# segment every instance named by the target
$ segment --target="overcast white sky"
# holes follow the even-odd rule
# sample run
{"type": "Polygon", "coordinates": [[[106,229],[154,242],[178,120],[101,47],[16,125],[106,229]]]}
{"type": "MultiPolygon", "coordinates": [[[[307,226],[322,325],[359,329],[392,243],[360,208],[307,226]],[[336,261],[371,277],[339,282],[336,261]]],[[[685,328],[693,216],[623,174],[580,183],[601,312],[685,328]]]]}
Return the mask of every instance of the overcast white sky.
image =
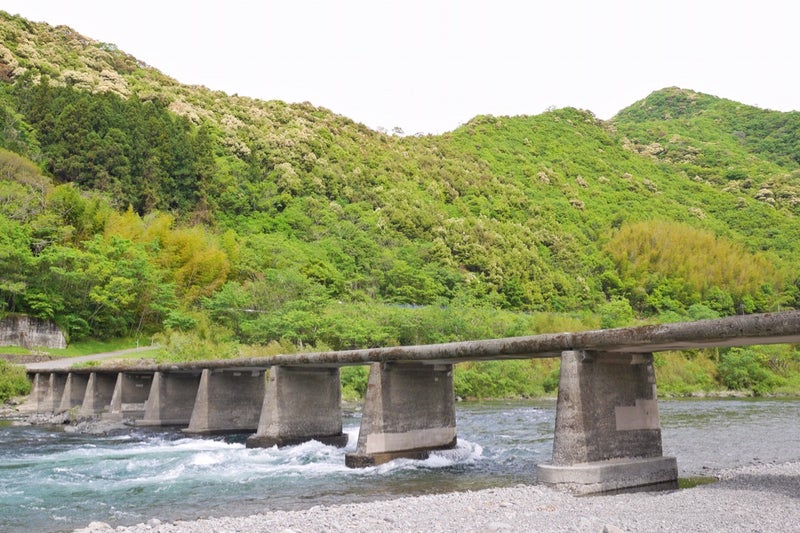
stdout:
{"type": "Polygon", "coordinates": [[[604,120],[658,88],[679,86],[770,109],[800,111],[800,40],[798,36],[800,5],[790,0],[728,1],[706,0],[480,0],[228,0],[224,1],[134,0],[0,0],[0,9],[36,21],[67,25],[90,38],[109,42],[181,82],[268,100],[309,101],[374,128],[399,126],[407,133],[440,133],[454,129],[478,114],[510,115],[538,114],[550,106],[587,108],[604,120]]]}

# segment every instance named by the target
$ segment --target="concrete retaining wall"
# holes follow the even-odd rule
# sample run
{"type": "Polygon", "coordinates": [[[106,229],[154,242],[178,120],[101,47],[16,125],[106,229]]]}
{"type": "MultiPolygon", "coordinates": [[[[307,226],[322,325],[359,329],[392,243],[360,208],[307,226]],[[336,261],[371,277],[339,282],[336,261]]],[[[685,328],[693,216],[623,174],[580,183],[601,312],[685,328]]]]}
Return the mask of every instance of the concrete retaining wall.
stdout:
{"type": "Polygon", "coordinates": [[[25,348],[43,347],[50,348],[67,348],[67,342],[64,334],[54,323],[27,316],[13,315],[0,320],[0,346],[21,346],[25,348]]]}

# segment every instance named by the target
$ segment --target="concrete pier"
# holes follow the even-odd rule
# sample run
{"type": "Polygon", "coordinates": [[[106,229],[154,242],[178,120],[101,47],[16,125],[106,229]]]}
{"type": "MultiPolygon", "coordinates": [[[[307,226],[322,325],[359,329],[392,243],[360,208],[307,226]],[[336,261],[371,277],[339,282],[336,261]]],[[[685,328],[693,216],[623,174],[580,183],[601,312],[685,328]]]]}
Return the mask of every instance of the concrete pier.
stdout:
{"type": "Polygon", "coordinates": [[[38,372],[33,375],[31,392],[26,402],[20,406],[20,411],[27,413],[40,413],[50,385],[50,374],[38,372]]]}
{"type": "Polygon", "coordinates": [[[189,426],[194,408],[201,377],[201,372],[172,373],[162,372],[155,372],[149,395],[144,407],[143,419],[135,421],[137,426],[189,426]]]}
{"type": "Polygon", "coordinates": [[[134,373],[120,372],[118,375],[109,411],[102,416],[110,420],[125,420],[130,419],[137,420],[143,417],[145,403],[149,395],[153,373],[134,373]]]}
{"type": "Polygon", "coordinates": [[[49,375],[47,388],[43,400],[38,404],[37,412],[42,413],[56,413],[60,407],[63,394],[67,379],[67,374],[57,373],[54,372],[49,375]]]}
{"type": "Polygon", "coordinates": [[[662,446],[655,377],[652,354],[630,354],[565,351],[562,355],[554,440],[552,465],[538,465],[537,475],[540,482],[558,486],[577,493],[590,493],[630,489],[654,486],[660,489],[677,488],[677,465],[674,458],[662,456],[662,446]]]}
{"type": "Polygon", "coordinates": [[[350,467],[363,467],[381,464],[397,458],[425,459],[432,450],[455,448],[457,439],[452,364],[393,363],[374,363],[371,367],[356,453],[346,455],[346,465],[350,467]]]}
{"type": "Polygon", "coordinates": [[[341,396],[340,372],[338,368],[288,367],[271,367],[269,374],[257,432],[248,438],[246,444],[248,448],[294,445],[311,440],[316,440],[325,444],[341,447],[347,446],[348,436],[342,432],[341,396]]]}
{"type": "Polygon", "coordinates": [[[265,369],[229,371],[203,369],[201,378],[189,425],[185,432],[191,434],[206,435],[254,432],[258,429],[261,408],[263,403],[265,391],[265,369]]]}
{"type": "Polygon", "coordinates": [[[58,410],[58,412],[62,412],[67,411],[82,404],[87,386],[89,377],[85,374],[68,373],[64,389],[58,410]]]}
{"type": "Polygon", "coordinates": [[[118,374],[92,372],[89,375],[84,397],[80,408],[78,412],[78,417],[92,417],[110,411],[118,374]]]}
{"type": "Polygon", "coordinates": [[[663,457],[652,352],[767,344],[800,344],[800,310],[679,323],[422,345],[158,364],[150,362],[111,365],[100,368],[69,368],[62,361],[26,364],[34,388],[25,411],[48,414],[62,408],[71,410],[82,386],[80,378],[67,379],[68,374],[89,375],[79,415],[91,415],[107,410],[104,416],[119,419],[143,419],[141,423],[155,425],[186,424],[189,403],[193,403],[186,433],[196,434],[257,432],[248,441],[248,447],[292,444],[310,439],[342,444],[338,367],[371,364],[371,369],[356,452],[345,456],[349,467],[377,465],[397,458],[426,458],[432,450],[454,448],[457,440],[452,367],[457,362],[558,357],[562,360],[552,464],[538,466],[539,481],[582,493],[676,487],[677,469],[675,458],[663,457]],[[196,378],[177,378],[177,374],[199,375],[194,402],[190,402],[196,378]],[[268,394],[265,390],[265,370],[273,368],[268,394]],[[112,392],[108,393],[111,372],[116,376],[112,392]]]}

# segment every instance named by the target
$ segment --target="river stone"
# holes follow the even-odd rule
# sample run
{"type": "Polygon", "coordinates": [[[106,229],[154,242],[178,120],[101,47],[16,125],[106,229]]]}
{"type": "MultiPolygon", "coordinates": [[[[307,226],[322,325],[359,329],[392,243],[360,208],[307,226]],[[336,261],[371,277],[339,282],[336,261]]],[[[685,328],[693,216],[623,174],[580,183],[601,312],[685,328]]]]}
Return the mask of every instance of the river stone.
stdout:
{"type": "Polygon", "coordinates": [[[88,524],[87,528],[77,529],[72,533],[92,533],[110,531],[114,530],[111,525],[107,523],[98,521],[95,521],[88,524]]]}

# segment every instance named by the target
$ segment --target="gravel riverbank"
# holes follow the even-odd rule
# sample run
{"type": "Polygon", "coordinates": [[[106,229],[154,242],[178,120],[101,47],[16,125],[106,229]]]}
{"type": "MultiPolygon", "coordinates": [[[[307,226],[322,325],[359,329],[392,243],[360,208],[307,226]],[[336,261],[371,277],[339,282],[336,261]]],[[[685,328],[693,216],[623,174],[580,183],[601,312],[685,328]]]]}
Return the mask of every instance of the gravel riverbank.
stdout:
{"type": "Polygon", "coordinates": [[[270,532],[507,532],[613,532],[694,531],[717,532],[750,531],[767,532],[800,532],[800,461],[780,464],[761,464],[714,472],[719,482],[676,491],[584,497],[577,497],[536,485],[401,498],[385,501],[311,508],[304,511],[279,511],[244,517],[211,518],[163,524],[156,519],[131,527],[113,527],[97,522],[75,532],[177,533],[270,532]]]}

